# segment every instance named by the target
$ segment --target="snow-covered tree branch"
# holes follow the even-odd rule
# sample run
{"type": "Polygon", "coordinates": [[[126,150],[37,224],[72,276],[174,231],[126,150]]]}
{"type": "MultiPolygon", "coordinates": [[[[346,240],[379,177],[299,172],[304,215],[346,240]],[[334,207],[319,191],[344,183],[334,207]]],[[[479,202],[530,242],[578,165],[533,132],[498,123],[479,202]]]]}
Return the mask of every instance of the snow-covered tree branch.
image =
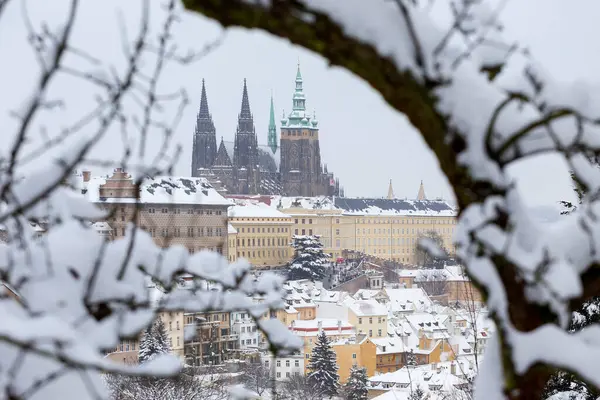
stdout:
{"type": "Polygon", "coordinates": [[[558,369],[569,370],[594,386],[600,386],[597,361],[600,349],[590,335],[594,327],[572,335],[568,331],[572,311],[600,292],[600,270],[598,266],[600,220],[595,216],[600,192],[600,172],[590,160],[600,152],[598,137],[599,110],[597,88],[587,83],[567,84],[555,81],[525,50],[503,39],[494,1],[444,1],[374,0],[366,7],[362,0],[332,1],[294,0],[251,1],[217,1],[183,0],[186,8],[201,13],[225,25],[261,29],[318,53],[334,65],[343,67],[369,83],[394,108],[405,115],[435,154],[443,171],[453,188],[460,210],[459,232],[456,236],[457,255],[466,266],[471,279],[479,286],[498,328],[498,335],[491,340],[476,386],[476,397],[483,399],[540,399],[547,379],[558,369]],[[554,228],[542,227],[530,217],[519,192],[507,170],[527,157],[547,153],[560,154],[588,194],[582,204],[568,220],[555,223],[554,228]],[[433,18],[434,11],[445,13],[449,18],[433,18]]]}
{"type": "MultiPolygon", "coordinates": [[[[163,311],[247,310],[270,341],[273,350],[295,349],[299,341],[278,321],[258,320],[263,313],[281,306],[282,279],[267,274],[256,279],[249,273],[250,265],[242,262],[230,266],[221,255],[204,252],[191,255],[184,247],[160,248],[150,235],[131,223],[123,239],[108,242],[90,224],[110,216],[87,201],[73,180],[73,173],[81,164],[126,167],[135,174],[138,184],[145,176],[169,172],[181,149],[170,145],[172,134],[188,101],[183,88],[165,88],[159,84],[167,63],[188,63],[204,55],[213,45],[181,55],[174,43],[174,28],[181,11],[174,0],[155,4],[147,0],[139,1],[140,19],[134,26],[123,26],[121,55],[117,63],[95,55],[94,49],[79,49],[73,37],[80,4],[72,0],[62,22],[40,20],[29,13],[26,2],[0,2],[0,25],[20,5],[30,50],[38,63],[38,73],[20,93],[9,93],[17,100],[11,111],[12,120],[2,125],[3,145],[0,151],[0,283],[9,287],[16,297],[0,293],[0,398],[25,399],[76,398],[104,398],[108,395],[101,373],[126,374],[139,377],[154,375],[163,377],[180,370],[180,362],[171,357],[157,357],[139,367],[114,364],[103,356],[123,339],[136,338],[163,311]],[[112,159],[98,159],[92,149],[111,132],[121,133],[124,143],[114,143],[112,159]],[[166,295],[155,304],[149,295],[148,284],[151,279],[165,288],[166,295]],[[73,119],[60,114],[61,109],[75,106],[88,109],[73,119]],[[76,88],[77,97],[62,100],[60,88],[66,85],[76,88]],[[190,290],[175,290],[182,274],[191,277],[190,290]],[[151,6],[161,7],[163,19],[151,18],[151,6]],[[204,289],[208,279],[223,289],[209,292],[204,289]],[[149,140],[161,144],[156,152],[150,152],[147,147],[149,140]],[[252,303],[250,296],[260,296],[262,303],[252,303]]],[[[2,63],[11,63],[11,57],[6,56],[2,63]]],[[[8,36],[9,29],[1,29],[8,36]]]]}

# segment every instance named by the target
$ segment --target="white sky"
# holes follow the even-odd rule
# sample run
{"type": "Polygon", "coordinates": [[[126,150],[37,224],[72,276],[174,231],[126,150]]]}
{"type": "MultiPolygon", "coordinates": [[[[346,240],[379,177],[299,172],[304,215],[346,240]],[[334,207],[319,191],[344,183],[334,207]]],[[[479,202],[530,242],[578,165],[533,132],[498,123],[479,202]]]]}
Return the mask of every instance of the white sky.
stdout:
{"type": "MultiPolygon", "coordinates": [[[[300,58],[308,109],[315,110],[320,123],[322,158],[336,174],[350,196],[378,197],[386,195],[389,178],[398,197],[415,198],[421,179],[429,197],[450,197],[450,189],[432,154],[405,118],[387,105],[366,83],[338,68],[329,68],[322,58],[267,34],[239,29],[229,29],[220,47],[201,60],[189,66],[169,68],[162,82],[165,89],[185,88],[191,100],[173,140],[183,146],[183,153],[175,169],[177,175],[189,175],[193,129],[200,96],[202,77],[206,80],[209,104],[219,138],[233,139],[241,100],[242,80],[247,77],[251,108],[260,142],[266,144],[270,91],[274,93],[277,124],[283,109],[290,111],[297,62],[300,58]]],[[[596,81],[600,63],[597,41],[599,5],[590,1],[531,0],[527,1],[509,0],[503,14],[509,36],[529,45],[530,49],[549,71],[562,80],[584,79],[596,81]]],[[[0,20],[0,52],[3,56],[0,65],[0,126],[8,133],[14,131],[14,121],[7,112],[18,108],[28,94],[37,68],[31,50],[26,46],[21,0],[13,0],[0,20]]],[[[99,58],[117,65],[122,62],[121,41],[116,22],[116,4],[123,10],[132,37],[139,14],[139,1],[105,0],[101,2],[83,1],[75,31],[77,45],[99,58]]],[[[570,183],[563,165],[549,156],[519,166],[513,171],[530,205],[554,204],[560,199],[571,198],[570,183]]],[[[53,86],[53,96],[65,99],[66,107],[43,118],[50,132],[81,115],[93,100],[86,85],[72,79],[59,79],[53,86]]],[[[197,48],[219,35],[221,28],[216,24],[196,15],[186,15],[175,31],[180,49],[197,48]]],[[[45,20],[56,22],[65,15],[65,0],[28,1],[33,21],[45,20]]],[[[116,132],[93,149],[96,158],[118,157],[121,136],[116,132]]],[[[161,21],[158,1],[152,1],[153,23],[161,21]]],[[[156,151],[159,140],[152,138],[152,145],[156,151]]],[[[39,143],[39,139],[33,136],[30,143],[39,143]]]]}

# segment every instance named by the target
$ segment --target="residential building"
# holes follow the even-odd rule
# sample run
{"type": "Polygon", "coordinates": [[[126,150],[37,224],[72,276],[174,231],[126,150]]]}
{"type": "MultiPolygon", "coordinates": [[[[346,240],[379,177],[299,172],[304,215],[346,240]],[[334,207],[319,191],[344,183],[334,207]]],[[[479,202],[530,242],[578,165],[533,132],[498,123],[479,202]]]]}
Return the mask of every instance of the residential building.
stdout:
{"type": "Polygon", "coordinates": [[[455,266],[447,266],[442,269],[421,269],[417,270],[411,269],[406,269],[398,271],[399,280],[402,287],[411,288],[422,287],[425,291],[432,290],[436,293],[429,293],[430,296],[442,294],[446,296],[445,302],[450,303],[465,303],[472,302],[481,304],[483,300],[479,291],[466,274],[462,266],[457,265],[455,266]]]}
{"type": "Polygon", "coordinates": [[[387,337],[388,315],[386,307],[374,300],[355,300],[351,298],[347,300],[348,312],[348,322],[355,327],[357,334],[364,334],[370,338],[383,337],[387,337]]]}
{"type": "Polygon", "coordinates": [[[262,361],[265,367],[269,368],[277,381],[284,381],[290,379],[290,377],[304,374],[305,368],[305,359],[302,354],[298,353],[282,357],[278,357],[274,359],[272,353],[268,352],[263,354],[262,361]]]}
{"type": "Polygon", "coordinates": [[[236,241],[235,245],[237,258],[244,258],[257,268],[269,267],[286,265],[292,257],[291,238],[291,228],[292,222],[291,217],[263,204],[254,204],[248,203],[242,205],[238,204],[230,208],[228,212],[229,222],[236,231],[236,241]]]}
{"type": "Polygon", "coordinates": [[[348,339],[355,336],[354,328],[346,321],[331,319],[316,319],[312,320],[299,320],[293,321],[290,327],[291,331],[303,340],[303,345],[302,352],[305,358],[305,363],[308,364],[313,349],[317,339],[319,332],[324,331],[327,337],[330,341],[335,342],[344,339],[348,339]]]}
{"type": "Polygon", "coordinates": [[[375,375],[376,369],[376,345],[365,335],[357,335],[356,337],[334,341],[331,345],[336,354],[336,360],[338,367],[339,382],[342,384],[346,383],[350,375],[351,369],[354,365],[360,366],[365,368],[368,377],[375,375]]]}
{"type": "Polygon", "coordinates": [[[185,329],[187,334],[194,337],[185,342],[185,357],[188,364],[193,365],[215,365],[236,357],[239,353],[238,345],[239,341],[239,335],[231,332],[230,312],[213,311],[215,312],[195,313],[185,313],[185,329]]]}
{"type": "Polygon", "coordinates": [[[253,318],[245,311],[243,312],[231,312],[231,332],[236,335],[238,335],[238,348],[243,351],[254,350],[258,349],[260,344],[259,339],[259,332],[256,324],[253,318]]]}
{"type": "Polygon", "coordinates": [[[116,168],[111,176],[101,177],[91,177],[89,170],[82,173],[82,192],[89,200],[110,213],[107,221],[113,229],[113,237],[117,238],[125,236],[127,224],[132,221],[151,235],[157,245],[165,247],[176,244],[184,246],[191,252],[202,250],[212,250],[227,256],[228,247],[227,242],[227,208],[231,205],[230,201],[221,196],[204,178],[166,177],[146,178],[139,184],[121,168],[116,168]]]}

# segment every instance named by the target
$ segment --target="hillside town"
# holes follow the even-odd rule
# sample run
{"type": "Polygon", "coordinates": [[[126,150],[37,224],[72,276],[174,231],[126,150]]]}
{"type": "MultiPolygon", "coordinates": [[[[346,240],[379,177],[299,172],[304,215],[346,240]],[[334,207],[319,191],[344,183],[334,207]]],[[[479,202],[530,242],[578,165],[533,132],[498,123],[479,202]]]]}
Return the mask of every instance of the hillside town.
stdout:
{"type": "MultiPolygon", "coordinates": [[[[109,176],[94,176],[87,170],[74,177],[86,198],[108,212],[109,218],[93,224],[99,234],[112,241],[126,235],[128,224],[133,223],[145,231],[161,246],[183,246],[191,253],[213,251],[221,254],[230,263],[249,261],[255,274],[267,271],[286,275],[284,307],[276,312],[265,313],[261,318],[278,320],[302,340],[303,346],[295,354],[273,358],[266,338],[259,330],[253,317],[245,312],[212,311],[201,313],[168,312],[160,315],[168,340],[169,351],[180,358],[187,366],[210,371],[228,386],[243,379],[245,365],[253,365],[265,369],[264,386],[272,380],[278,384],[310,374],[309,364],[320,334],[326,337],[335,356],[339,385],[347,384],[354,367],[365,368],[369,399],[406,398],[418,388],[433,399],[448,399],[468,393],[483,357],[483,351],[494,330],[480,296],[460,265],[454,261],[451,241],[456,212],[444,200],[428,200],[422,183],[415,200],[394,199],[391,183],[386,198],[292,197],[269,195],[222,195],[205,178],[161,177],[144,179],[139,183],[123,169],[118,168],[109,176]],[[304,246],[319,247],[324,261],[318,275],[302,275],[301,253],[307,250],[293,244],[308,241],[304,246]],[[438,260],[420,248],[419,243],[423,238],[437,242],[446,255],[438,260]]],[[[131,364],[139,363],[140,339],[123,342],[106,356],[111,360],[131,364]]],[[[161,286],[150,282],[148,287],[155,302],[161,301],[161,286]]],[[[184,275],[177,290],[189,290],[184,275]]],[[[221,289],[216,283],[206,282],[206,290],[221,289]]]]}

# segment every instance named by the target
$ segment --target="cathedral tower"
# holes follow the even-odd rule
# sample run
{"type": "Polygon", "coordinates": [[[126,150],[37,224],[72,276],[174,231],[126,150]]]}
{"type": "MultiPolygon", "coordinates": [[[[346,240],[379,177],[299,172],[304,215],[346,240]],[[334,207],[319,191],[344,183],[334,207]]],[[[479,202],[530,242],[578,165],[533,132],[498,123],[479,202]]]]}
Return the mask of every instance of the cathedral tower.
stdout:
{"type": "Polygon", "coordinates": [[[258,193],[260,175],[258,167],[258,146],[253,117],[250,109],[246,78],[244,80],[241,109],[238,119],[237,129],[235,135],[233,161],[235,171],[238,182],[237,192],[240,194],[258,193]]]}
{"type": "Polygon", "coordinates": [[[270,111],[270,115],[268,129],[268,145],[274,155],[278,149],[277,132],[275,121],[275,114],[274,110],[273,97],[271,93],[270,111]]]}
{"type": "Polygon", "coordinates": [[[299,65],[298,63],[293,100],[292,111],[287,118],[283,118],[281,122],[281,156],[280,169],[284,194],[290,196],[305,196],[328,195],[330,183],[327,175],[323,174],[320,154],[318,122],[315,116],[309,116],[306,111],[305,96],[303,90],[303,81],[299,65]]]}
{"type": "Polygon", "coordinates": [[[200,107],[197,117],[193,141],[192,159],[191,176],[196,177],[201,175],[200,170],[211,168],[215,159],[217,150],[216,139],[216,130],[209,110],[204,79],[203,78],[200,107]]]}

